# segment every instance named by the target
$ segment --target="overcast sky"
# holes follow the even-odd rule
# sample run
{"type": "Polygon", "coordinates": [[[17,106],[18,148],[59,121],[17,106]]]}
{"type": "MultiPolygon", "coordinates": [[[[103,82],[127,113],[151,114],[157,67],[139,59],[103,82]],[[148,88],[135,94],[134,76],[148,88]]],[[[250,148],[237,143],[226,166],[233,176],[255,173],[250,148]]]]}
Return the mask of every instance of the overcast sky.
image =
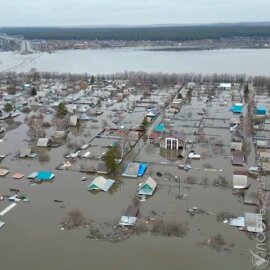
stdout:
{"type": "Polygon", "coordinates": [[[202,23],[229,22],[252,21],[270,21],[270,0],[0,0],[0,26],[69,26],[92,25],[135,25],[158,24],[179,24],[202,23]]]}

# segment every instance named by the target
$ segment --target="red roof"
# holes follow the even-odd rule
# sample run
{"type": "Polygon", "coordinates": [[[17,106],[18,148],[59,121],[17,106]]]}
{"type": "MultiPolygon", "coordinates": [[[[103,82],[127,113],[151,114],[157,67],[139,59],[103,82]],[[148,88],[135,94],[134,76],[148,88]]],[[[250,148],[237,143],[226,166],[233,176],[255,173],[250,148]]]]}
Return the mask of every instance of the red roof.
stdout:
{"type": "Polygon", "coordinates": [[[156,133],[152,133],[149,135],[149,139],[156,140],[154,139],[158,139],[159,135],[156,133]]]}

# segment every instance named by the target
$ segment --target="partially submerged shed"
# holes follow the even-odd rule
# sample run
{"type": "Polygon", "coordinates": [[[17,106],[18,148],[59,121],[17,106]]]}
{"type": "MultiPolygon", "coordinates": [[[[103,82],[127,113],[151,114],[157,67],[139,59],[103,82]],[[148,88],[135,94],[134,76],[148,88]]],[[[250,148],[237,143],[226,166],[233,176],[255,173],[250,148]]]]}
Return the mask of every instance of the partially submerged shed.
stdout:
{"type": "Polygon", "coordinates": [[[36,180],[39,181],[51,181],[55,176],[52,172],[48,171],[39,171],[36,177],[36,180]]]}
{"type": "Polygon", "coordinates": [[[37,142],[37,146],[40,147],[49,147],[52,143],[51,139],[49,138],[39,138],[37,142]]]}

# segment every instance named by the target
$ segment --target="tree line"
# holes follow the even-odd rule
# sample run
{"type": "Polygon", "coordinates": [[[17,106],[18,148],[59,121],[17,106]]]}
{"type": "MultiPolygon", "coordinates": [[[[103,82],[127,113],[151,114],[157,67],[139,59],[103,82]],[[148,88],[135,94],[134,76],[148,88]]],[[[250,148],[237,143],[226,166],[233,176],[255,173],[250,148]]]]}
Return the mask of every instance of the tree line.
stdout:
{"type": "Polygon", "coordinates": [[[184,41],[193,40],[212,39],[238,37],[270,37],[270,26],[264,25],[204,25],[202,26],[174,26],[152,27],[132,27],[82,28],[72,28],[50,27],[10,27],[0,28],[0,32],[10,35],[23,35],[25,39],[65,40],[114,40],[139,41],[184,41]]]}
{"type": "Polygon", "coordinates": [[[40,80],[41,78],[46,79],[56,79],[65,82],[70,82],[87,81],[90,83],[95,81],[97,83],[104,81],[123,80],[129,80],[131,84],[136,85],[134,84],[148,85],[146,84],[169,85],[184,84],[189,82],[202,83],[209,83],[209,84],[222,82],[235,83],[253,83],[257,87],[261,87],[270,89],[270,76],[248,76],[245,74],[232,74],[226,73],[220,74],[216,73],[212,74],[190,73],[164,73],[160,72],[156,73],[151,73],[140,71],[130,71],[108,74],[100,74],[96,75],[85,73],[78,74],[72,73],[44,72],[38,72],[34,70],[28,72],[5,72],[0,73],[0,81],[5,82],[11,85],[15,85],[21,83],[29,83],[40,80]]]}

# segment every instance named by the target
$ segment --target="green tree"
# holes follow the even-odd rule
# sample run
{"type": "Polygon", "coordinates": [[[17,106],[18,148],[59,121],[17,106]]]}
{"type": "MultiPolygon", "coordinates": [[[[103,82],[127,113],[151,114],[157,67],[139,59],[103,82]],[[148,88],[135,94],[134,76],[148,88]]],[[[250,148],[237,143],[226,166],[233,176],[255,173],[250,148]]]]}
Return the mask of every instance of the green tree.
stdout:
{"type": "Polygon", "coordinates": [[[9,111],[10,113],[13,109],[13,105],[10,103],[6,103],[4,106],[3,110],[8,113],[9,111]]]}
{"type": "Polygon", "coordinates": [[[90,84],[94,84],[95,80],[95,78],[92,74],[90,81],[90,84]]]}
{"type": "Polygon", "coordinates": [[[114,174],[118,171],[119,165],[118,159],[119,159],[121,155],[119,149],[115,147],[111,147],[113,148],[109,148],[108,150],[102,158],[108,170],[109,175],[110,174],[114,174]]]}
{"type": "Polygon", "coordinates": [[[245,85],[244,93],[246,96],[249,92],[249,89],[248,84],[245,85]]]}
{"type": "Polygon", "coordinates": [[[61,102],[60,102],[58,106],[57,115],[57,117],[64,118],[67,113],[68,113],[65,103],[61,102]]]}
{"type": "Polygon", "coordinates": [[[34,86],[31,91],[31,96],[36,96],[37,94],[37,92],[34,86]]]}

